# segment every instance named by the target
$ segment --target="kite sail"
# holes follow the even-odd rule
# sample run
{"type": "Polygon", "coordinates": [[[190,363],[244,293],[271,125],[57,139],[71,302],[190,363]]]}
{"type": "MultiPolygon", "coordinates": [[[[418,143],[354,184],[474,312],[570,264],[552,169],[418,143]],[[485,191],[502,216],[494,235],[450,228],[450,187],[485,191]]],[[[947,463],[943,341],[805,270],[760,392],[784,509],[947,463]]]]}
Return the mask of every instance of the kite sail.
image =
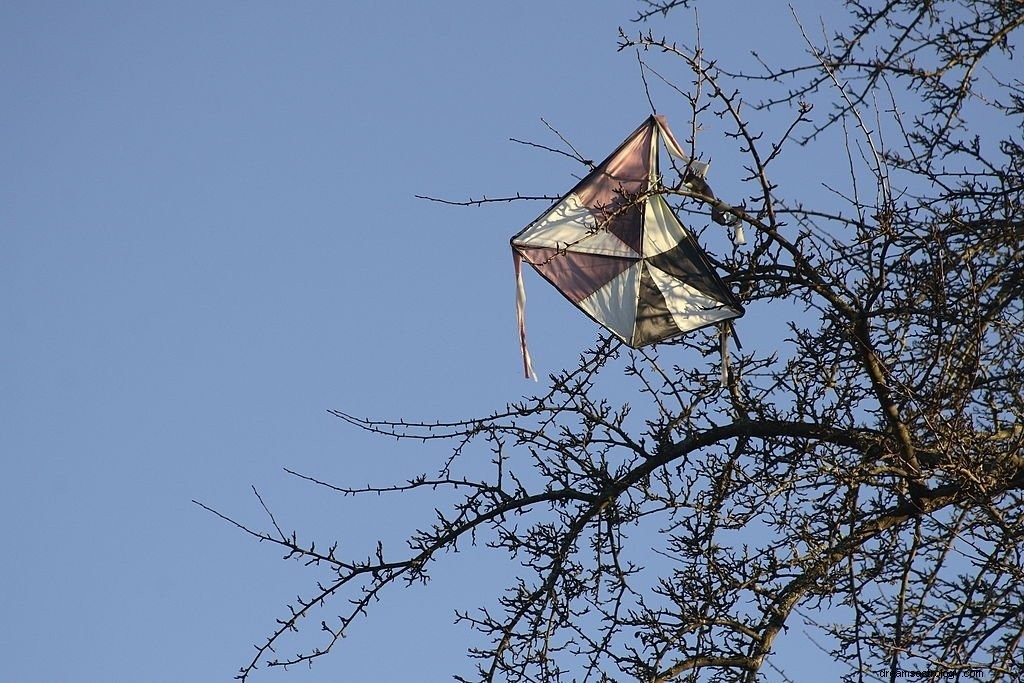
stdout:
{"type": "Polygon", "coordinates": [[[597,167],[549,209],[511,239],[517,282],[517,315],[526,377],[535,377],[526,344],[524,309],[525,303],[521,264],[524,260],[577,307],[634,349],[662,341],[711,325],[720,324],[743,315],[743,307],[719,277],[691,233],[683,226],[663,197],[659,165],[659,150],[663,146],[687,165],[685,174],[702,180],[708,165],[689,159],[676,142],[663,117],[652,115],[597,167]]]}

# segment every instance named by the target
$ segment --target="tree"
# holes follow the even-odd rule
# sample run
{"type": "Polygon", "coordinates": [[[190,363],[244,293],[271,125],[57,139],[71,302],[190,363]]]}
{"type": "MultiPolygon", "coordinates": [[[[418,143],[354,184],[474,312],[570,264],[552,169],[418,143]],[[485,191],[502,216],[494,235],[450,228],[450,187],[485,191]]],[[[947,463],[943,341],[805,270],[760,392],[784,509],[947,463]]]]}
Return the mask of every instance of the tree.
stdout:
{"type": "MultiPolygon", "coordinates": [[[[1016,680],[1024,660],[1024,400],[1021,392],[1024,351],[1024,147],[1024,85],[1009,64],[1024,21],[1024,3],[1005,0],[846,2],[849,26],[819,41],[806,33],[806,60],[751,72],[731,71],[697,45],[683,46],[655,35],[651,27],[621,33],[621,49],[635,51],[652,82],[685,98],[693,113],[689,143],[695,148],[702,120],[718,120],[745,158],[747,200],[728,206],[666,177],[664,190],[683,212],[726,211],[745,225],[750,244],[716,263],[743,303],[769,302],[791,316],[791,336],[773,352],[738,351],[723,386],[711,334],[682,338],[671,348],[708,357],[693,367],[662,366],[655,351],[632,351],[604,337],[571,369],[551,375],[549,389],[495,413],[451,423],[372,420],[340,412],[336,416],[357,427],[402,439],[450,440],[454,450],[434,474],[376,489],[338,487],[345,494],[434,490],[440,502],[436,519],[411,537],[407,552],[349,559],[283,531],[232,523],[320,571],[314,589],[292,606],[238,677],[244,681],[257,666],[307,662],[330,652],[348,627],[397,583],[425,581],[436,558],[459,544],[480,544],[514,559],[522,569],[495,606],[457,614],[483,636],[470,653],[479,663],[473,681],[762,681],[778,635],[796,620],[811,624],[853,681],[892,680],[910,668],[965,681],[985,670],[987,679],[1016,680]],[[799,145],[828,147],[848,169],[848,185],[810,201],[807,180],[775,177],[777,159],[799,145]],[[636,397],[604,396],[601,377],[619,370],[632,379],[636,397]],[[289,632],[310,630],[309,650],[289,659],[274,654],[289,632]],[[489,447],[492,469],[463,468],[467,451],[489,447]],[[1005,125],[977,127],[971,121],[995,113],[1005,125]],[[763,129],[781,113],[790,117],[775,133],[763,129]]],[[[697,6],[697,0],[644,0],[639,21],[697,6]]]]}

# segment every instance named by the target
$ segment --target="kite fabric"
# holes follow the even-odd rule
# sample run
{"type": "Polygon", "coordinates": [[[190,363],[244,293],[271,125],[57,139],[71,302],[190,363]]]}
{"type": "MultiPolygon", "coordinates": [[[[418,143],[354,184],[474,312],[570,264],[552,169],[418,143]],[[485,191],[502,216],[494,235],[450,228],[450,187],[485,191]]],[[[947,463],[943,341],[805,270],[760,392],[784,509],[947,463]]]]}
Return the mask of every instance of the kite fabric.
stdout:
{"type": "MultiPolygon", "coordinates": [[[[743,316],[743,307],[718,276],[692,234],[679,221],[660,191],[659,152],[661,146],[686,164],[686,176],[703,186],[707,165],[684,155],[662,116],[652,115],[597,167],[548,210],[511,239],[517,285],[517,314],[525,375],[535,379],[526,343],[525,320],[525,293],[520,266],[524,260],[579,309],[634,349],[666,340],[697,329],[743,316]]],[[[713,198],[709,190],[694,189],[713,198]]]]}

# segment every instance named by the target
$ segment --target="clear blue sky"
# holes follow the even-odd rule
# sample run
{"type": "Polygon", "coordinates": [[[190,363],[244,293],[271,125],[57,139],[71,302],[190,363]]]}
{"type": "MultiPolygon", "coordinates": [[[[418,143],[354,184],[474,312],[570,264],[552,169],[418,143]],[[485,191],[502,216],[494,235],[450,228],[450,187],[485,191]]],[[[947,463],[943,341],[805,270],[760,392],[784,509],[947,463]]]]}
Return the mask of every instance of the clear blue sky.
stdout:
{"type": "MultiPolygon", "coordinates": [[[[485,413],[535,388],[521,380],[508,238],[545,207],[526,203],[463,210],[416,200],[415,193],[458,199],[485,194],[561,194],[573,184],[573,162],[507,141],[510,136],[558,146],[539,118],[543,117],[594,159],[608,152],[649,113],[634,54],[616,52],[617,27],[636,32],[633,1],[389,3],[255,0],[51,2],[8,0],[0,4],[0,513],[4,526],[0,555],[0,681],[228,681],[303,583],[301,568],[280,562],[278,550],[254,543],[190,503],[194,497],[259,526],[264,521],[249,487],[256,484],[284,526],[340,538],[344,547],[370,550],[378,531],[398,537],[430,509],[422,499],[361,509],[287,477],[282,466],[341,483],[358,484],[431,468],[430,453],[356,433],[325,412],[332,407],[366,415],[448,418],[485,413]]],[[[454,607],[471,608],[497,590],[466,565],[450,564],[456,574],[388,601],[313,671],[263,672],[259,680],[446,680],[450,671],[466,671],[464,652],[472,632],[449,626],[454,607]]],[[[748,47],[792,51],[800,39],[783,4],[758,17],[749,2],[719,2],[700,10],[705,48],[748,65],[748,47]]],[[[593,324],[529,276],[531,349],[541,374],[569,363],[594,337],[593,324]]],[[[715,190],[730,187],[729,154],[710,121],[705,137],[715,190]]],[[[654,26],[682,41],[693,40],[693,16],[683,10],[654,26]]],[[[680,100],[664,98],[659,109],[682,129],[687,114],[680,100]]],[[[740,325],[744,343],[758,343],[759,327],[740,325]]]]}

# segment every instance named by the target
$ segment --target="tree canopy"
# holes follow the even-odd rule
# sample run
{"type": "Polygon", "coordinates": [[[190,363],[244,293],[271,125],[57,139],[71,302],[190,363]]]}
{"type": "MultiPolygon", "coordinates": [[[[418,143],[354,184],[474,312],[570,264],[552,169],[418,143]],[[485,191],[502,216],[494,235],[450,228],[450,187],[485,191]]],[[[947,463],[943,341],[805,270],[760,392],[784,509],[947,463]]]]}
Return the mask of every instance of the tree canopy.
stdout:
{"type": "Polygon", "coordinates": [[[356,559],[278,528],[235,524],[311,567],[311,582],[240,670],[243,681],[259,666],[307,662],[334,650],[345,631],[379,599],[402,600],[393,587],[428,579],[437,558],[459,545],[478,544],[517,563],[518,577],[497,600],[459,606],[458,619],[480,632],[471,650],[476,672],[453,671],[459,681],[765,681],[777,637],[795,621],[812,626],[852,681],[894,680],[900,670],[927,670],[966,681],[983,669],[988,680],[1016,680],[1024,660],[1024,400],[1022,396],[1024,329],[1024,84],[1011,61],[1024,21],[1024,4],[1013,0],[845,2],[849,24],[831,32],[810,29],[793,15],[806,41],[801,61],[779,64],[768,46],[753,46],[760,68],[743,72],[699,44],[659,36],[652,21],[699,6],[698,0],[644,0],[635,23],[620,33],[620,48],[639,57],[645,79],[686,103],[692,113],[688,141],[697,157],[702,122],[713,119],[744,159],[743,195],[723,207],[678,179],[666,177],[663,191],[679,212],[706,216],[713,207],[742,221],[749,243],[714,263],[744,306],[769,303],[789,319],[789,335],[773,349],[746,348],[732,353],[727,383],[721,383],[716,336],[700,333],[651,350],[633,350],[602,336],[574,368],[553,373],[547,389],[490,414],[447,423],[372,419],[337,411],[349,425],[402,439],[450,441],[453,451],[434,473],[372,489],[312,481],[352,495],[436,491],[436,517],[409,538],[408,548],[356,559]],[[845,170],[846,184],[808,195],[815,175],[779,177],[774,170],[790,148],[819,145],[845,170]],[[607,373],[626,373],[635,392],[605,391],[607,373]],[[682,351],[706,360],[689,366],[674,362],[682,351]]]}

